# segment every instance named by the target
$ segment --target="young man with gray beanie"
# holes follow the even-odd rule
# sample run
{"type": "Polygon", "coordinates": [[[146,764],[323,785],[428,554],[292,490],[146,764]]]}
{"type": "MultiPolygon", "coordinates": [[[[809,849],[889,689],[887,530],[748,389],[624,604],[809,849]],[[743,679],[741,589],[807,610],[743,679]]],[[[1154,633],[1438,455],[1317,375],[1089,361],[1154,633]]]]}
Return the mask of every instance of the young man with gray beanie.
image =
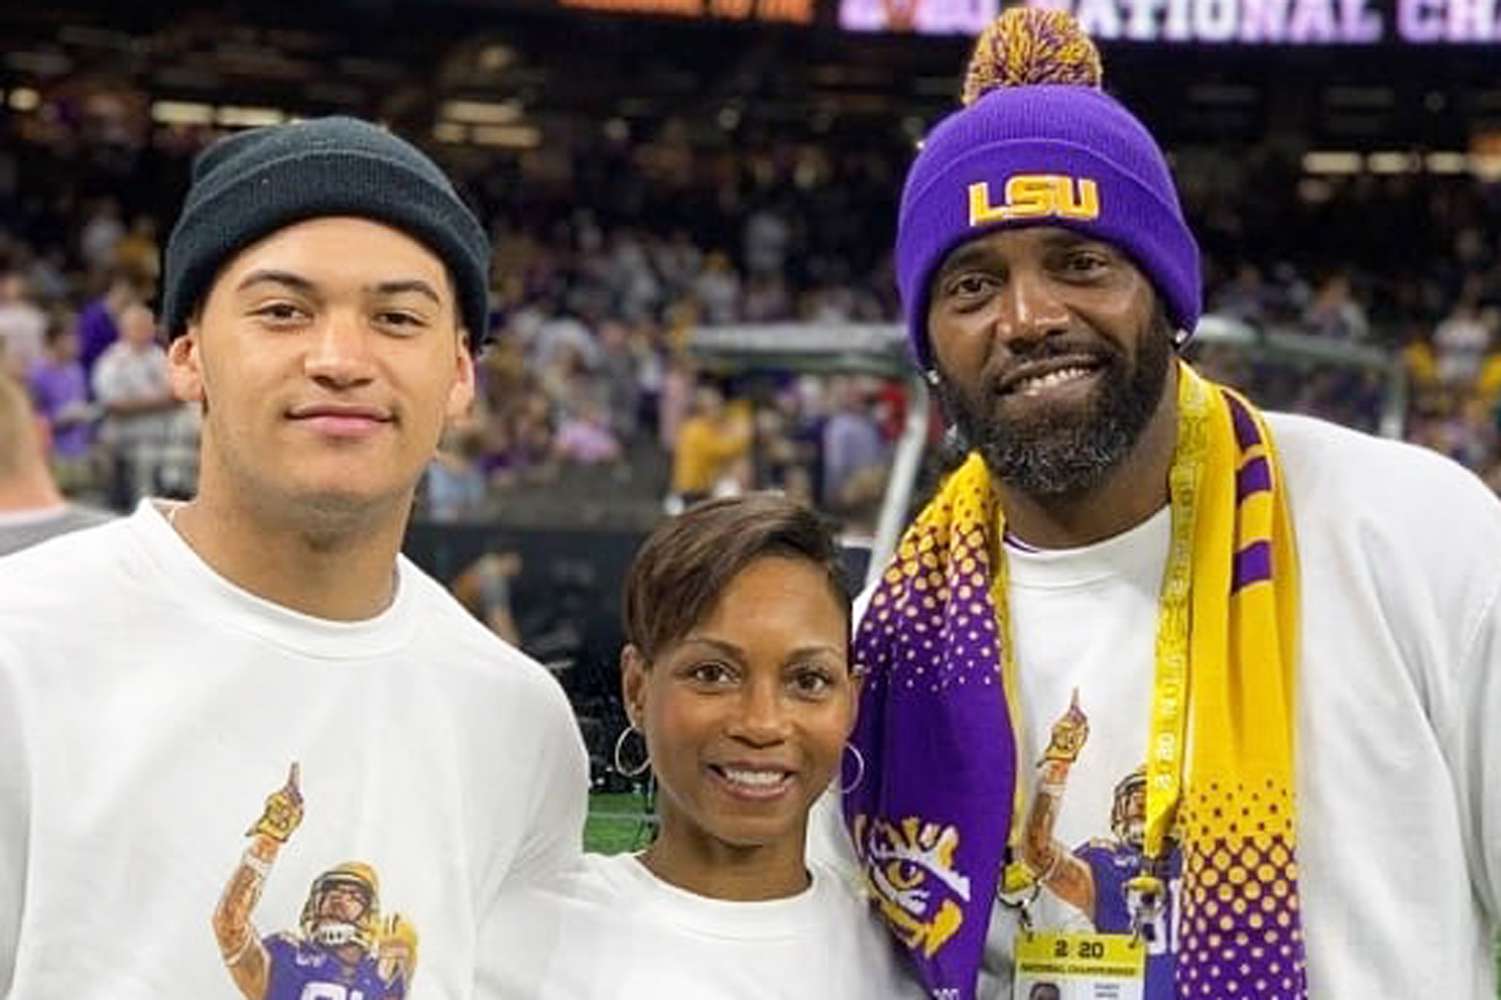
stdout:
{"type": "Polygon", "coordinates": [[[1421,997],[1492,1000],[1496,992],[1493,946],[1501,890],[1501,506],[1477,479],[1442,456],[1303,417],[1267,413],[1176,357],[1200,316],[1199,258],[1164,157],[1147,128],[1102,89],[1098,53],[1065,12],[1011,9],[979,39],[963,107],[933,129],[910,168],[901,203],[895,261],[913,349],[970,452],[907,530],[880,583],[864,596],[853,659],[865,678],[840,807],[827,809],[821,853],[842,851],[857,865],[927,996],[949,1000],[1054,995],[1172,1000],[1421,997]]]}
{"type": "Polygon", "coordinates": [[[252,1000],[390,1000],[408,995],[484,998],[507,949],[491,914],[517,883],[569,861],[579,849],[587,784],[585,754],[563,692],[539,665],[499,641],[399,552],[415,488],[446,421],[463,413],[473,399],[473,350],[486,332],[487,238],[439,168],[408,143],[361,120],[330,118],[240,133],[204,151],[166,253],[163,311],[174,392],[203,406],[200,493],[184,505],[144,500],[130,518],[40,546],[0,563],[0,996],[137,999],[243,996],[252,1000]]]}

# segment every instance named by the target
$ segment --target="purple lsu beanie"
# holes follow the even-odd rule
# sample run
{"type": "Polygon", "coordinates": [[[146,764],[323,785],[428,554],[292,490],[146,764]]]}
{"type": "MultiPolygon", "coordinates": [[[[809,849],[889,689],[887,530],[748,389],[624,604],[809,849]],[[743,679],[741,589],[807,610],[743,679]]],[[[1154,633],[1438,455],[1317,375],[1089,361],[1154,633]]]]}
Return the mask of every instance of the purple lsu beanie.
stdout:
{"type": "MultiPolygon", "coordinates": [[[[1160,149],[1147,129],[1117,101],[1087,83],[1026,83],[993,85],[967,107],[949,116],[930,133],[909,171],[901,200],[896,247],[896,272],[911,345],[920,366],[933,368],[926,327],[931,277],[950,251],[971,239],[1003,227],[1045,225],[1069,228],[1123,249],[1153,283],[1173,324],[1186,336],[1195,329],[1202,309],[1199,249],[1183,217],[1173,180],[1160,149]]],[[[1062,75],[1044,63],[1060,46],[1039,46],[1029,37],[1022,77],[1071,78],[1071,66],[1062,75]]],[[[993,29],[1009,18],[1024,31],[1055,30],[1066,14],[1018,8],[1002,16],[993,29]]],[[[1072,59],[1081,43],[1099,66],[1093,46],[1068,19],[1064,29],[1074,32],[1063,52],[1072,59]]],[[[998,48],[1010,56],[1025,48],[1011,39],[998,46],[986,34],[975,57],[998,48]]],[[[1016,75],[1003,67],[1002,78],[1016,75]]]]}

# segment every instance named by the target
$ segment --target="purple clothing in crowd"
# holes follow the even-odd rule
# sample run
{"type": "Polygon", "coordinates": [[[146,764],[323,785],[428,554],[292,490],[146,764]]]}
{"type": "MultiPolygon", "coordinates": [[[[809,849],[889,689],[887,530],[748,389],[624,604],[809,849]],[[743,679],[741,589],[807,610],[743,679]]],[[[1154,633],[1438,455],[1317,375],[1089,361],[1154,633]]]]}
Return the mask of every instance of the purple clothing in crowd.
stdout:
{"type": "Polygon", "coordinates": [[[571,419],[564,422],[558,431],[555,441],[555,447],[564,458],[578,463],[589,464],[612,461],[620,457],[620,446],[609,428],[584,419],[571,419]]]}
{"type": "Polygon", "coordinates": [[[119,337],[119,330],[103,299],[95,300],[85,307],[79,315],[77,325],[80,344],[80,362],[86,375],[90,376],[99,358],[119,337]]]}
{"type": "Polygon", "coordinates": [[[59,427],[59,418],[70,409],[86,405],[88,401],[87,379],[82,365],[77,361],[59,364],[49,359],[41,362],[32,368],[28,380],[30,392],[37,410],[53,428],[53,450],[58,457],[69,459],[82,458],[88,454],[92,440],[92,426],[85,422],[75,423],[65,427],[59,427]]]}

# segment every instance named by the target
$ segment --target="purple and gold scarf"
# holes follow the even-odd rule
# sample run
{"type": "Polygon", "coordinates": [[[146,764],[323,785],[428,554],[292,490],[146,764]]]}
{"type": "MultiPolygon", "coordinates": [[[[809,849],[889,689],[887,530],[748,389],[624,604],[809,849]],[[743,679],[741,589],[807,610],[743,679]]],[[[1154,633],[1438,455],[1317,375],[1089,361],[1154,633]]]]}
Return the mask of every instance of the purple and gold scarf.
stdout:
{"type": "MultiPolygon", "coordinates": [[[[1159,620],[1151,754],[1147,755],[1147,853],[1156,857],[1172,827],[1183,849],[1182,915],[1173,981],[1177,996],[1305,1000],[1307,989],[1297,883],[1293,789],[1294,668],[1297,645],[1298,577],[1293,532],[1273,441],[1260,414],[1236,393],[1203,380],[1185,364],[1179,366],[1179,431],[1170,480],[1174,531],[1159,620]]],[[[867,764],[862,780],[844,797],[844,812],[869,888],[891,930],[907,948],[923,985],[936,997],[974,999],[986,934],[1021,805],[1017,735],[1019,713],[1008,623],[1003,516],[982,458],[972,453],[904,534],[855,634],[855,663],[866,674],[854,742],[867,764]]]]}

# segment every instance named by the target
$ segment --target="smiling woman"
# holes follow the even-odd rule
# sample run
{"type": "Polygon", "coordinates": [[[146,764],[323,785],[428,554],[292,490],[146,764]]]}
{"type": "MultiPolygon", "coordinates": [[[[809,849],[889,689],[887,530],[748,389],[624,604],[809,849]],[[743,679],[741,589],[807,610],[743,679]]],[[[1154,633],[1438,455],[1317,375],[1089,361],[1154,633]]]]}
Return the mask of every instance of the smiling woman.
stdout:
{"type": "Polygon", "coordinates": [[[770,494],[710,501],[693,508],[649,537],[629,571],[624,600],[627,645],[622,655],[622,686],[631,727],[622,744],[638,736],[660,789],[660,836],[642,855],[586,856],[578,870],[517,908],[518,960],[507,996],[623,1000],[684,996],[729,1000],[771,997],[895,997],[914,990],[901,979],[890,941],[874,920],[863,895],[831,869],[804,863],[809,808],[836,780],[854,719],[858,682],[849,668],[850,604],[833,538],[814,512],[770,494]]]}
{"type": "Polygon", "coordinates": [[[622,685],[632,727],[642,732],[662,791],[662,835],[641,861],[665,880],[704,894],[756,900],[792,895],[809,884],[802,862],[806,811],[836,775],[852,723],[857,686],[848,665],[849,597],[841,578],[836,548],[814,514],[778,497],[765,496],[703,504],[647,541],[629,575],[624,602],[628,643],[622,655],[622,685]]]}

